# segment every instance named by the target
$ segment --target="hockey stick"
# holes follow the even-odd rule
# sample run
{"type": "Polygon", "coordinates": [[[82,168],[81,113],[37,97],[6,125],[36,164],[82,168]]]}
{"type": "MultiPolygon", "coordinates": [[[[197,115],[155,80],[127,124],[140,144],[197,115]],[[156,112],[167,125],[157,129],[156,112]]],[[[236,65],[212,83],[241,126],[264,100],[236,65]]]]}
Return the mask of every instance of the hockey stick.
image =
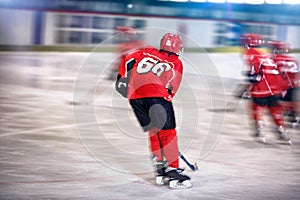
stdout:
{"type": "Polygon", "coordinates": [[[249,99],[251,98],[248,94],[252,87],[252,85],[246,84],[240,84],[236,90],[230,95],[230,97],[234,97],[234,102],[227,102],[225,108],[213,108],[209,109],[209,111],[216,112],[234,112],[242,103],[245,99],[249,99]],[[237,98],[241,99],[236,103],[236,98],[237,98]]]}
{"type": "Polygon", "coordinates": [[[192,171],[194,171],[198,170],[198,167],[196,162],[193,166],[189,161],[188,163],[188,160],[183,156],[184,155],[180,153],[182,152],[178,152],[179,156],[188,166],[192,171]]]}
{"type": "Polygon", "coordinates": [[[232,93],[234,94],[230,95],[236,98],[240,98],[240,99],[237,104],[236,102],[235,104],[231,102],[231,103],[229,102],[226,106],[226,110],[234,112],[240,106],[245,99],[251,99],[251,96],[249,94],[249,90],[250,92],[253,86],[252,84],[240,84],[239,88],[240,87],[243,87],[236,89],[239,91],[232,93]]]}

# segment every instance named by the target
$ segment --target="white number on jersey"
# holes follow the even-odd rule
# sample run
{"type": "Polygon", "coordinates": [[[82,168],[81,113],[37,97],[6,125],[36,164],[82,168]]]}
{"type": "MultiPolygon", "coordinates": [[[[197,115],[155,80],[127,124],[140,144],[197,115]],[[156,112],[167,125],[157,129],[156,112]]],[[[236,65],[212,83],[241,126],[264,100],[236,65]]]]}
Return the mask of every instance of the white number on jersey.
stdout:
{"type": "Polygon", "coordinates": [[[267,58],[263,59],[263,64],[267,66],[271,66],[276,67],[276,66],[275,62],[271,59],[270,58],[267,58]]]}
{"type": "Polygon", "coordinates": [[[300,68],[299,67],[296,62],[290,61],[292,62],[288,62],[287,64],[290,69],[290,72],[295,73],[299,73],[300,68]]]}
{"type": "Polygon", "coordinates": [[[162,62],[159,62],[159,61],[149,57],[145,57],[139,62],[137,67],[137,71],[139,74],[143,74],[147,73],[151,71],[159,77],[160,77],[162,73],[170,70],[171,68],[170,64],[162,62]]]}

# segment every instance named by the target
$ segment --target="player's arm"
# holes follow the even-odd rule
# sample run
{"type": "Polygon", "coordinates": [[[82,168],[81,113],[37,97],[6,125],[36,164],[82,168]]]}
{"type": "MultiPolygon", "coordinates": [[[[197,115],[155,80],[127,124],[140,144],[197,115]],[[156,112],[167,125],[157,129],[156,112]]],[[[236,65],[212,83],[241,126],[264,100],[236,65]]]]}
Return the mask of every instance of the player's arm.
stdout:
{"type": "Polygon", "coordinates": [[[170,98],[173,98],[177,92],[179,88],[182,79],[182,75],[183,69],[182,64],[181,62],[177,64],[177,66],[172,69],[172,73],[170,78],[166,86],[166,88],[170,96],[170,98]]]}
{"type": "Polygon", "coordinates": [[[123,97],[127,98],[128,85],[129,81],[130,73],[136,61],[134,57],[129,56],[123,58],[120,66],[115,86],[116,91],[122,95],[123,97]]]}
{"type": "Polygon", "coordinates": [[[243,75],[246,76],[246,80],[251,83],[255,83],[261,81],[262,79],[262,75],[259,73],[254,73],[256,72],[249,70],[251,71],[245,71],[244,70],[243,75]]]}
{"type": "Polygon", "coordinates": [[[251,62],[249,62],[250,66],[248,71],[246,71],[243,73],[246,77],[248,82],[252,83],[256,83],[261,81],[263,76],[263,72],[262,69],[263,65],[263,61],[259,60],[254,60],[251,62]]]}

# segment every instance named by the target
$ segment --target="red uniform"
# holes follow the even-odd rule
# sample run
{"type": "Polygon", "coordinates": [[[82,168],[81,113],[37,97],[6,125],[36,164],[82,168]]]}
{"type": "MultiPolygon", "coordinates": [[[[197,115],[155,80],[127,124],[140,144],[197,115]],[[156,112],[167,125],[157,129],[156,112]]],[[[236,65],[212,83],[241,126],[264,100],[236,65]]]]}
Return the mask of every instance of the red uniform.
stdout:
{"type": "Polygon", "coordinates": [[[164,51],[159,51],[155,48],[151,47],[148,47],[125,57],[122,62],[119,71],[120,77],[125,77],[129,74],[128,67],[128,63],[133,62],[135,63],[129,68],[131,68],[129,81],[128,94],[128,99],[144,98],[149,97],[162,97],[170,101],[176,93],[180,84],[182,77],[182,63],[178,56],[164,51]],[[171,89],[172,93],[170,94],[166,88],[171,89]]]}
{"type": "Polygon", "coordinates": [[[280,139],[287,140],[291,145],[291,141],[286,131],[285,126],[283,115],[283,111],[282,107],[279,103],[278,99],[282,93],[288,89],[288,86],[281,75],[279,69],[275,63],[268,54],[265,53],[258,48],[264,46],[264,40],[262,36],[258,34],[253,34],[251,33],[242,35],[241,42],[245,48],[245,55],[246,59],[245,61],[249,68],[247,72],[248,79],[252,84],[250,87],[250,91],[252,99],[252,103],[251,108],[253,112],[253,116],[255,123],[256,131],[255,135],[261,138],[264,143],[265,141],[265,135],[263,132],[263,120],[264,112],[266,108],[269,110],[272,117],[276,125],[277,129],[280,139]]]}
{"type": "Polygon", "coordinates": [[[128,85],[128,89],[123,96],[127,97],[140,123],[144,130],[149,132],[150,146],[152,153],[159,162],[166,158],[170,167],[177,168],[179,167],[178,158],[178,152],[175,117],[172,104],[171,102],[178,89],[182,79],[183,65],[177,54],[162,50],[158,50],[153,47],[147,47],[124,57],[120,66],[117,85],[122,85],[121,81],[125,79],[128,85]],[[161,112],[160,106],[166,111],[161,112]],[[151,115],[151,109],[155,113],[151,115]],[[158,104],[160,105],[157,109],[155,108],[158,104]],[[161,121],[166,123],[161,125],[161,121]]]}
{"type": "Polygon", "coordinates": [[[118,54],[118,59],[114,62],[112,70],[109,76],[109,79],[114,80],[115,80],[116,77],[119,69],[120,64],[123,58],[130,54],[131,53],[138,50],[139,49],[144,48],[145,46],[144,42],[139,40],[131,40],[126,42],[125,42],[118,45],[117,51],[119,55],[118,54]]]}
{"type": "Polygon", "coordinates": [[[175,116],[172,103],[172,99],[178,90],[182,77],[183,65],[179,58],[182,48],[182,40],[180,36],[172,33],[166,33],[162,38],[160,42],[160,50],[150,46],[132,53],[124,57],[120,66],[116,84],[116,89],[122,96],[127,97],[132,108],[140,124],[144,131],[148,131],[149,135],[150,149],[153,156],[153,163],[156,167],[157,174],[156,179],[156,184],[163,185],[163,177],[170,177],[169,187],[176,188],[183,186],[186,188],[191,187],[190,178],[182,174],[178,169],[179,165],[178,158],[178,149],[176,127],[175,116]]]}
{"type": "Polygon", "coordinates": [[[277,66],[274,62],[268,55],[256,48],[251,48],[246,50],[246,63],[249,65],[249,69],[250,68],[248,73],[254,76],[259,76],[259,80],[253,83],[251,90],[251,96],[254,97],[265,97],[282,93],[283,92],[288,89],[288,84],[287,86],[286,82],[281,75],[277,66]]]}
{"type": "Polygon", "coordinates": [[[287,83],[289,88],[291,88],[300,87],[300,72],[299,63],[292,57],[285,54],[274,54],[273,57],[273,59],[277,65],[279,69],[279,70],[285,79],[287,83]]]}
{"type": "Polygon", "coordinates": [[[292,57],[285,54],[273,54],[273,58],[279,68],[280,71],[283,77],[284,77],[289,88],[286,95],[281,99],[282,101],[281,103],[285,110],[287,114],[288,113],[291,118],[292,126],[297,126],[300,120],[300,100],[299,96],[300,86],[300,72],[299,63],[292,57]]]}

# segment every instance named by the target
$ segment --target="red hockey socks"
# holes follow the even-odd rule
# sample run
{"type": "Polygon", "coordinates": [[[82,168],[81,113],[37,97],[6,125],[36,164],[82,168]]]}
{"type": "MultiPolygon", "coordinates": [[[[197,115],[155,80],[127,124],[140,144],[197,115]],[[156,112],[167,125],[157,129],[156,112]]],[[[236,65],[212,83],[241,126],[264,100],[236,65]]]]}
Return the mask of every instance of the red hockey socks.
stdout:
{"type": "Polygon", "coordinates": [[[167,130],[161,130],[158,134],[159,139],[161,143],[163,149],[163,153],[167,161],[169,166],[175,168],[179,168],[178,153],[178,146],[177,141],[176,130],[174,129],[171,129],[167,130]]]}
{"type": "MultiPolygon", "coordinates": [[[[279,106],[274,106],[268,107],[268,108],[273,119],[277,127],[281,126],[285,126],[283,114],[283,109],[282,107],[278,105],[279,106]]],[[[258,121],[262,121],[265,109],[266,106],[260,106],[253,102],[252,107],[254,113],[252,113],[257,126],[258,121]]]]}
{"type": "Polygon", "coordinates": [[[152,129],[148,131],[149,135],[150,149],[152,153],[152,154],[157,157],[157,161],[162,161],[163,159],[162,151],[162,147],[158,136],[158,131],[156,129],[152,129]]]}
{"type": "Polygon", "coordinates": [[[274,121],[277,126],[277,127],[284,126],[285,126],[285,124],[283,114],[283,108],[280,106],[271,106],[273,107],[269,107],[270,112],[274,121]]]}
{"type": "Polygon", "coordinates": [[[169,166],[175,168],[179,168],[178,153],[178,148],[176,130],[174,129],[164,130],[160,130],[159,133],[157,129],[153,129],[149,130],[149,133],[150,149],[153,155],[157,157],[157,161],[162,161],[165,156],[169,166]]]}
{"type": "Polygon", "coordinates": [[[258,125],[259,121],[263,121],[263,117],[265,109],[266,106],[260,106],[254,102],[252,103],[253,117],[254,118],[256,127],[260,126],[259,125],[259,123],[258,125]]]}

